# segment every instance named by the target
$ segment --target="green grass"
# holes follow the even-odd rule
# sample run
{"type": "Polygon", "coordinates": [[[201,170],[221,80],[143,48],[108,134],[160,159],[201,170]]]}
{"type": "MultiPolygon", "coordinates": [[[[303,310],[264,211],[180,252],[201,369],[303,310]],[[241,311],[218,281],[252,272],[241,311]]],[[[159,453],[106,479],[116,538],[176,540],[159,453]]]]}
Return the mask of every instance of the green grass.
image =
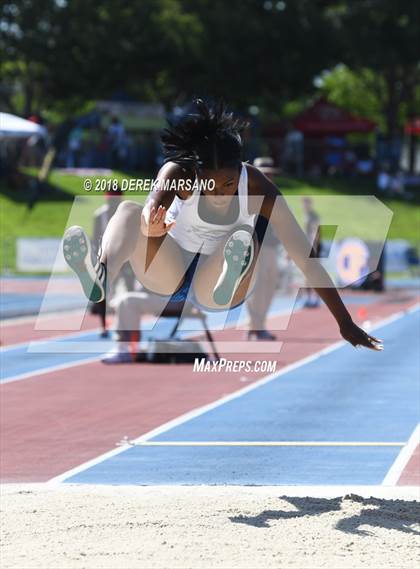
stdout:
{"type": "MultiPolygon", "coordinates": [[[[29,183],[37,171],[30,169],[25,169],[19,189],[7,186],[4,180],[0,180],[0,222],[1,252],[1,270],[15,271],[15,243],[17,237],[61,237],[66,227],[72,224],[82,225],[91,233],[93,211],[104,203],[103,194],[96,192],[87,193],[83,188],[83,178],[55,171],[51,173],[48,187],[31,209],[27,204],[35,197],[29,183]]],[[[298,219],[302,219],[301,195],[314,196],[315,207],[320,214],[322,223],[333,226],[339,210],[345,212],[346,222],[349,232],[362,230],[367,239],[376,236],[382,222],[378,218],[374,207],[366,225],[366,208],[372,208],[371,204],[362,202],[355,205],[355,200],[345,196],[365,196],[375,193],[371,182],[365,180],[347,179],[324,179],[312,181],[281,177],[276,180],[298,219]]],[[[390,239],[403,238],[418,246],[419,234],[420,206],[416,203],[410,203],[392,199],[383,199],[382,201],[394,214],[388,235],[390,239]]],[[[144,202],[147,193],[126,193],[129,198],[144,202]]],[[[121,172],[114,172],[108,179],[116,178],[121,182],[123,178],[131,177],[121,172]]],[[[95,184],[95,177],[90,180],[95,184]]],[[[329,236],[327,231],[325,237],[329,236]]]]}
{"type": "MultiPolygon", "coordinates": [[[[420,190],[416,189],[418,195],[415,201],[409,202],[377,195],[373,181],[365,179],[336,179],[324,178],[316,181],[300,180],[290,178],[278,177],[277,182],[284,196],[313,196],[315,207],[321,218],[321,224],[330,218],[334,219],[337,211],[341,211],[349,231],[353,231],[357,234],[364,235],[366,239],[373,238],[379,234],[385,220],[379,218],[380,208],[375,207],[373,200],[366,198],[373,195],[392,212],[392,220],[387,235],[388,239],[406,239],[415,246],[419,246],[420,234],[420,190]],[[325,196],[340,197],[340,201],[328,200],[325,196]],[[370,223],[364,223],[367,217],[370,223]],[[357,200],[351,198],[358,195],[357,200]]],[[[298,220],[302,219],[301,197],[289,203],[298,220]]]]}
{"type": "MultiPolygon", "coordinates": [[[[83,225],[91,234],[93,221],[93,211],[104,203],[103,193],[93,191],[89,193],[83,189],[83,182],[84,178],[55,171],[51,172],[46,189],[32,207],[27,206],[35,199],[35,193],[31,185],[37,172],[33,169],[26,169],[19,182],[19,187],[12,187],[6,184],[4,180],[0,180],[0,210],[1,272],[7,271],[16,272],[16,238],[21,237],[61,237],[66,227],[73,224],[83,225]]],[[[117,179],[121,182],[122,178],[131,178],[121,172],[116,172],[109,176],[103,176],[104,179],[117,179]]],[[[134,195],[130,192],[130,199],[144,201],[146,193],[139,193],[134,195]]],[[[95,184],[95,177],[88,177],[95,184]]]]}

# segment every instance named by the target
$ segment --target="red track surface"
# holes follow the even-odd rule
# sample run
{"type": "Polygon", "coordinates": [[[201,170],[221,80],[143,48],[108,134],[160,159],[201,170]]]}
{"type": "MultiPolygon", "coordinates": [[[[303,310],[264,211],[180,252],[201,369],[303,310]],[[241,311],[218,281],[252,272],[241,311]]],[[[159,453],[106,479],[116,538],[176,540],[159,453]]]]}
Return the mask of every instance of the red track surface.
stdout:
{"type": "MultiPolygon", "coordinates": [[[[190,365],[160,366],[145,364],[117,366],[108,366],[95,362],[1,386],[1,403],[0,426],[2,434],[0,471],[3,482],[41,482],[72,468],[109,450],[125,435],[134,438],[184,413],[243,387],[242,373],[194,374],[190,365]]],[[[277,333],[278,339],[284,342],[283,348],[277,356],[279,370],[284,366],[308,356],[340,339],[335,322],[325,308],[295,312],[288,329],[277,333]]],[[[367,317],[373,322],[413,305],[413,298],[384,295],[379,302],[369,306],[367,317]]],[[[226,330],[215,334],[218,340],[243,339],[243,333],[226,330]]],[[[18,325],[20,342],[31,333],[31,324],[18,325]]],[[[411,461],[401,479],[402,484],[411,476],[411,461]]],[[[249,353],[246,359],[262,359],[261,355],[249,353]]],[[[14,336],[10,329],[6,335],[9,341],[14,336]]],[[[276,359],[275,355],[264,355],[264,359],[276,359]]],[[[354,316],[357,320],[357,306],[353,306],[354,316]]],[[[255,381],[259,376],[255,375],[248,380],[255,381]]],[[[236,357],[232,353],[228,358],[236,357]]],[[[276,319],[272,323],[274,329],[276,319]]]]}
{"type": "Polygon", "coordinates": [[[401,475],[398,481],[398,485],[409,485],[420,486],[420,445],[418,445],[414,452],[401,475]]]}
{"type": "MultiPolygon", "coordinates": [[[[79,311],[74,311],[68,313],[51,315],[50,317],[43,317],[42,322],[43,330],[35,330],[36,320],[26,318],[19,322],[11,324],[9,320],[7,325],[2,325],[0,331],[0,339],[2,346],[6,346],[18,343],[40,340],[78,331],[81,317],[79,311]]],[[[96,328],[100,325],[98,318],[86,312],[79,330],[87,330],[96,328]]]]}
{"type": "Polygon", "coordinates": [[[80,286],[76,278],[67,278],[69,277],[47,279],[41,278],[42,279],[19,278],[1,278],[0,283],[1,289],[3,294],[11,293],[30,294],[44,294],[48,287],[49,293],[63,294],[67,294],[71,293],[80,294],[80,286]]]}

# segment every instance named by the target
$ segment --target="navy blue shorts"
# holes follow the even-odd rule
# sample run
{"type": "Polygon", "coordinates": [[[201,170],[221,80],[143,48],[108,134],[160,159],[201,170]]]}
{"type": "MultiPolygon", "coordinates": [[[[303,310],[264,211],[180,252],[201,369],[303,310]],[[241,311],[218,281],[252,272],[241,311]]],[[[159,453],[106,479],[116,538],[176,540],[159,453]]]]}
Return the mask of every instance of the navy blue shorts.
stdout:
{"type": "MultiPolygon", "coordinates": [[[[199,253],[192,253],[183,249],[180,249],[183,255],[185,260],[190,263],[185,273],[184,280],[180,287],[170,298],[169,302],[184,302],[186,299],[193,280],[193,279],[197,266],[200,257],[205,258],[209,255],[203,255],[199,253]]],[[[193,294],[191,300],[195,302],[195,297],[193,294]]]]}

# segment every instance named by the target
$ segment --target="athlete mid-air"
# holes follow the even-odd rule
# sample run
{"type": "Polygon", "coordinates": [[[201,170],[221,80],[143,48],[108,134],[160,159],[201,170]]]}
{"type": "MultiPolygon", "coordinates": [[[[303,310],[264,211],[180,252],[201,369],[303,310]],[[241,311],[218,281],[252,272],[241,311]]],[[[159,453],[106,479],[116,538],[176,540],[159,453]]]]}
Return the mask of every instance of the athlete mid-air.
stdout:
{"type": "Polygon", "coordinates": [[[263,245],[264,222],[269,223],[289,254],[327,306],[338,324],[342,336],[354,346],[363,346],[377,350],[382,349],[381,342],[361,329],[353,322],[332,281],[319,261],[310,255],[312,247],[275,185],[256,168],[241,161],[243,123],[233,117],[222,104],[211,106],[197,99],[195,110],[164,130],[162,140],[166,161],[158,173],[154,186],[143,207],[128,199],[121,203],[107,226],[102,241],[102,248],[96,266],[92,261],[89,239],[81,227],[73,226],[65,232],[63,245],[66,261],[77,274],[87,297],[95,303],[105,299],[107,286],[115,279],[124,263],[129,261],[137,278],[146,289],[178,301],[184,301],[191,286],[195,303],[208,310],[225,310],[241,304],[252,289],[254,273],[258,270],[258,248],[263,245]]]}

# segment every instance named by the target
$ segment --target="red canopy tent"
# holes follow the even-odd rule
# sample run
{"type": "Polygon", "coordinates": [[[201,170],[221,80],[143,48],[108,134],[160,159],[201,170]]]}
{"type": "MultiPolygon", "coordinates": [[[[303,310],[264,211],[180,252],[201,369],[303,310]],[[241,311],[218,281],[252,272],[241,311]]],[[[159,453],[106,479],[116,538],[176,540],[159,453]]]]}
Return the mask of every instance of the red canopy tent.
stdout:
{"type": "Polygon", "coordinates": [[[330,102],[325,99],[321,98],[310,107],[294,118],[293,124],[296,129],[309,136],[345,135],[349,133],[364,132],[370,132],[375,129],[376,123],[368,119],[358,117],[330,102]]]}
{"type": "Polygon", "coordinates": [[[405,128],[405,133],[411,135],[420,134],[420,116],[419,118],[415,118],[406,123],[405,128]]]}

